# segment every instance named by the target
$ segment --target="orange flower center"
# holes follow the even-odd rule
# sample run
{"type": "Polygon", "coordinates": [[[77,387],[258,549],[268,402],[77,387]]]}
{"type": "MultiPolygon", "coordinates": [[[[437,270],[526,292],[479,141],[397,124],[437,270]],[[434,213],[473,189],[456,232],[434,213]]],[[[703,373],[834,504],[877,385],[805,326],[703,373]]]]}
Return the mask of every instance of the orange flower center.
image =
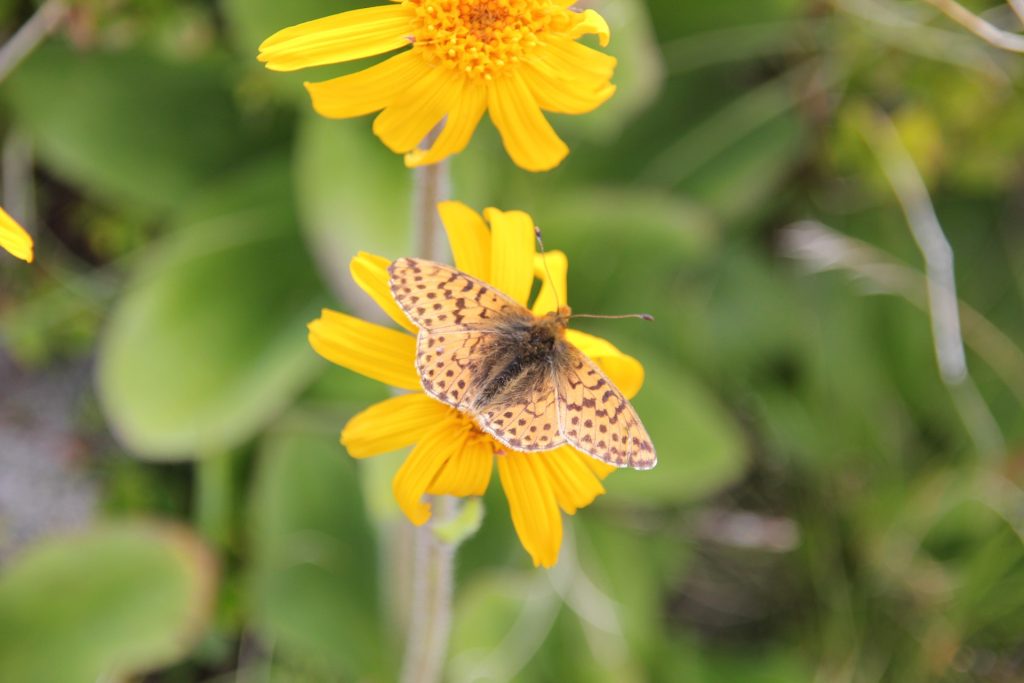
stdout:
{"type": "Polygon", "coordinates": [[[414,43],[430,62],[463,72],[472,77],[490,80],[507,67],[523,60],[542,42],[544,32],[568,30],[571,20],[568,11],[548,0],[407,0],[416,10],[419,22],[414,35],[414,43]]]}

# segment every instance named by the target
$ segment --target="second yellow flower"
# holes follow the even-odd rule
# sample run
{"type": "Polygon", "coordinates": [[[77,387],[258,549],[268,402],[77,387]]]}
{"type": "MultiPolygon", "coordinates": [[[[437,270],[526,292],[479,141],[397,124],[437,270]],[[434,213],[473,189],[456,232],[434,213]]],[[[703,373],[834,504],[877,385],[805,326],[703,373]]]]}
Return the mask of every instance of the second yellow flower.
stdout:
{"type": "Polygon", "coordinates": [[[351,118],[379,111],[373,130],[393,152],[404,154],[407,166],[429,165],[464,150],[486,110],[501,134],[506,151],[518,166],[530,171],[545,171],[557,166],[569,152],[542,112],[585,114],[606,101],[616,90],[610,82],[616,63],[614,58],[577,42],[584,34],[597,34],[602,46],[607,45],[610,28],[595,10],[573,11],[565,0],[402,0],[391,4],[351,11],[297,25],[277,32],[260,46],[260,59],[271,70],[287,71],[360,59],[412,46],[407,50],[357,73],[322,82],[306,84],[316,111],[328,118],[351,118]],[[442,120],[445,126],[426,150],[419,146],[442,120]]]}

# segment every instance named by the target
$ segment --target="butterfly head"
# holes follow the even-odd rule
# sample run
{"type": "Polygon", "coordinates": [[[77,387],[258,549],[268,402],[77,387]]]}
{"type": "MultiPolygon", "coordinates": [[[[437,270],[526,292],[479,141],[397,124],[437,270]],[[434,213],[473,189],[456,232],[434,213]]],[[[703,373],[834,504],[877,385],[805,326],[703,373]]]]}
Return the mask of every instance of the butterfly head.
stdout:
{"type": "Polygon", "coordinates": [[[567,306],[560,306],[557,310],[546,313],[542,318],[543,320],[548,321],[552,324],[563,328],[567,327],[569,319],[572,317],[572,310],[567,306]]]}

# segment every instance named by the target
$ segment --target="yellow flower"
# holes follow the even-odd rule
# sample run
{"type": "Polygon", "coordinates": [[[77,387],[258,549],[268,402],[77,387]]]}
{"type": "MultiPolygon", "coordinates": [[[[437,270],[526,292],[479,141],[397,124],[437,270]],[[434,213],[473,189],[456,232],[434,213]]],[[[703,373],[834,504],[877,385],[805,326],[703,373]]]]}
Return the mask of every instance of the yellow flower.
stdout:
{"type": "MultiPolygon", "coordinates": [[[[349,420],[340,439],[353,458],[365,458],[415,445],[393,480],[393,492],[401,509],[414,524],[421,525],[430,520],[430,505],[422,500],[424,495],[482,496],[488,486],[495,460],[517,534],[536,565],[550,567],[556,562],[562,538],[561,511],[571,515],[605,492],[600,481],[615,469],[567,446],[540,453],[511,452],[479,429],[470,417],[424,394],[415,365],[417,329],[394,302],[388,286],[388,259],[360,252],[350,264],[354,281],[404,330],[398,331],[327,309],[309,325],[309,342],[321,356],[355,372],[408,392],[374,405],[349,420]]],[[[459,202],[444,202],[438,206],[458,269],[485,280],[526,306],[535,277],[542,285],[531,310],[539,315],[556,309],[557,302],[566,303],[567,257],[560,251],[547,252],[547,269],[534,248],[534,223],[527,213],[486,209],[486,219],[459,202]]],[[[570,329],[566,339],[596,361],[628,398],[634,396],[643,384],[644,372],[640,363],[601,338],[570,329]]]]}
{"type": "Polygon", "coordinates": [[[7,212],[0,208],[0,247],[9,252],[17,258],[30,263],[34,260],[33,241],[31,237],[7,212]]]}
{"type": "Polygon", "coordinates": [[[315,110],[327,118],[351,118],[380,111],[372,129],[391,150],[404,155],[407,166],[434,164],[464,149],[487,109],[513,161],[528,171],[545,171],[557,166],[569,151],[541,111],[581,115],[596,108],[614,94],[615,88],[610,82],[617,60],[575,41],[585,34],[596,34],[604,47],[611,33],[605,20],[593,10],[573,11],[572,0],[392,0],[392,4],[345,12],[281,30],[261,44],[259,58],[270,70],[287,71],[363,58],[407,47],[411,48],[362,71],[323,82],[306,84],[315,110]],[[443,131],[428,150],[417,147],[442,120],[446,121],[443,131]]]}

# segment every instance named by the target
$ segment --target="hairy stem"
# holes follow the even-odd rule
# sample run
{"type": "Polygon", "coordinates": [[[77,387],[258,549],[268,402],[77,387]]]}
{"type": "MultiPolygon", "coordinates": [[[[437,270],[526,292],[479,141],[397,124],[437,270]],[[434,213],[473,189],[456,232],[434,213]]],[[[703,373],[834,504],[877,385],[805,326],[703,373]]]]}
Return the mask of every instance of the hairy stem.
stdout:
{"type": "Polygon", "coordinates": [[[415,245],[417,255],[423,258],[436,259],[440,248],[442,226],[436,204],[448,197],[449,187],[449,171],[447,161],[436,164],[416,169],[414,188],[413,223],[415,231],[415,245]]]}
{"type": "Polygon", "coordinates": [[[451,617],[455,546],[439,539],[433,532],[434,521],[442,522],[454,515],[456,500],[449,497],[438,497],[433,500],[434,516],[431,522],[415,530],[414,568],[411,613],[406,650],[400,679],[402,683],[436,683],[441,682],[451,626],[451,617]]]}
{"type": "MultiPolygon", "coordinates": [[[[402,683],[437,683],[441,681],[450,631],[454,558],[456,546],[441,540],[434,532],[434,525],[449,520],[457,514],[457,500],[449,497],[436,497],[433,501],[433,517],[431,522],[415,529],[411,535],[413,540],[411,571],[411,589],[406,647],[400,679],[402,683]]],[[[439,256],[442,227],[437,209],[437,203],[447,197],[449,183],[447,163],[443,163],[416,169],[413,209],[413,220],[417,252],[421,257],[433,259],[439,256]]],[[[432,143],[430,138],[423,145],[432,143]]]]}

